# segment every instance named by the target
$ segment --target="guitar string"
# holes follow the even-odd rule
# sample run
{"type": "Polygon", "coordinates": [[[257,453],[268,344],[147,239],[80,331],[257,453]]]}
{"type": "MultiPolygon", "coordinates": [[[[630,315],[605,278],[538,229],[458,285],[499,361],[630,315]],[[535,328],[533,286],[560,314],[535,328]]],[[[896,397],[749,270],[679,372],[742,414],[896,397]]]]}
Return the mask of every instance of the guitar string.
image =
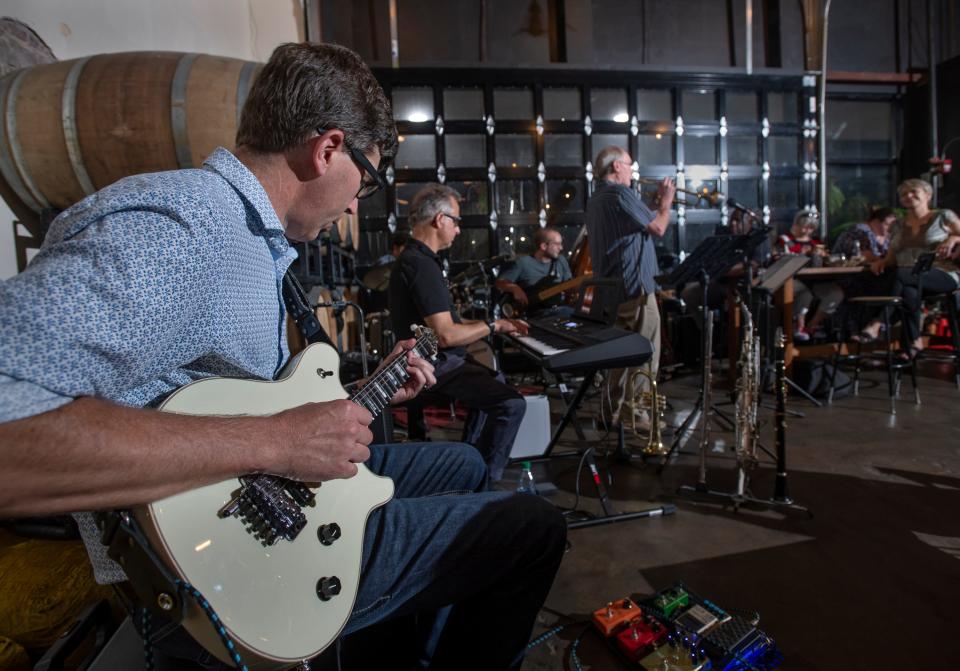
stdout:
{"type": "MultiPolygon", "coordinates": [[[[387,374],[393,372],[393,375],[399,379],[402,385],[410,377],[404,366],[404,356],[397,358],[386,367],[371,378],[365,386],[350,399],[371,411],[379,412],[389,404],[389,397],[382,403],[373,397],[373,392],[380,388],[381,383],[389,384],[387,380],[387,374]],[[368,407],[368,401],[376,402],[376,407],[368,407]]],[[[425,358],[423,344],[418,342],[410,351],[415,351],[420,358],[425,358]]],[[[393,389],[390,398],[397,390],[393,389]]]]}

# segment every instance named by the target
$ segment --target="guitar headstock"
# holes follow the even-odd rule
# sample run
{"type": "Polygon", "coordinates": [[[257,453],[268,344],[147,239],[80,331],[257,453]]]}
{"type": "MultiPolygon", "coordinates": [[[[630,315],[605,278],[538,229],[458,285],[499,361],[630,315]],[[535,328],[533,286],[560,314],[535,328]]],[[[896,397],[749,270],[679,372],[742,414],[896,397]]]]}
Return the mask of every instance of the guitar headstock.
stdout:
{"type": "Polygon", "coordinates": [[[416,347],[420,352],[421,356],[431,361],[436,357],[438,349],[438,340],[435,331],[427,327],[419,325],[413,324],[411,330],[417,339],[416,347]]]}

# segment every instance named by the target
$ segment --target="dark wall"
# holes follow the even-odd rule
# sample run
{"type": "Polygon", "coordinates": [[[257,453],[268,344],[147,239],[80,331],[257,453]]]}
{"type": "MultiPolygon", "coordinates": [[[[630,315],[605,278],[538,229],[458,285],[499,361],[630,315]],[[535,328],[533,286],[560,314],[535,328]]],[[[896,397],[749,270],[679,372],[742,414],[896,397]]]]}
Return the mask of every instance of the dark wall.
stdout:
{"type": "MultiPolygon", "coordinates": [[[[939,194],[939,206],[960,211],[960,56],[942,64],[938,69],[939,113],[938,117],[941,155],[946,147],[946,156],[953,160],[954,168],[952,173],[944,177],[943,186],[939,194]]],[[[929,114],[929,90],[925,84],[912,88],[905,97],[904,107],[905,127],[902,161],[902,171],[904,175],[917,176],[929,170],[930,147],[929,114]]]]}
{"type": "MultiPolygon", "coordinates": [[[[397,0],[401,66],[434,63],[482,63],[495,66],[542,66],[556,61],[593,67],[633,68],[639,66],[659,66],[692,70],[745,66],[745,0],[415,0],[397,0]],[[565,14],[566,61],[551,43],[551,31],[557,27],[557,7],[565,14]],[[481,16],[485,16],[485,39],[481,50],[481,16]]],[[[830,70],[893,72],[927,67],[927,0],[834,0],[830,13],[828,66],[830,70]]],[[[372,64],[390,64],[388,0],[316,0],[322,4],[323,39],[353,47],[372,64]]],[[[804,68],[803,19],[800,0],[753,0],[753,67],[776,67],[796,71],[804,68]]],[[[960,3],[955,0],[932,0],[936,12],[935,37],[939,62],[960,54],[960,3]]]]}

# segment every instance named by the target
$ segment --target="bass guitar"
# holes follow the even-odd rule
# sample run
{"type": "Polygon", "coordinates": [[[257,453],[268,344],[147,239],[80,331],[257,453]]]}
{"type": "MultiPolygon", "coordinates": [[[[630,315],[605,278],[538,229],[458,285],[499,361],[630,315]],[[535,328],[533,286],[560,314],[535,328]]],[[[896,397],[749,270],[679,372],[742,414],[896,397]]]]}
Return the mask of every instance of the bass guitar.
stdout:
{"type": "MultiPolygon", "coordinates": [[[[393,498],[393,480],[375,475],[360,463],[357,475],[349,479],[307,484],[272,475],[251,474],[179,494],[130,511],[153,553],[179,581],[193,586],[197,603],[185,598],[182,624],[202,646],[228,663],[239,666],[238,656],[249,669],[287,669],[317,655],[339,636],[353,609],[359,580],[365,522],[372,511],[393,498]]],[[[162,411],[196,415],[268,415],[307,403],[329,401],[349,397],[339,381],[339,356],[331,346],[312,344],[292,360],[277,382],[216,378],[197,381],[174,392],[161,407],[162,411]]],[[[409,377],[403,355],[381,369],[350,399],[377,416],[409,377]]],[[[431,360],[437,353],[437,338],[430,329],[416,327],[415,354],[431,360]]]]}

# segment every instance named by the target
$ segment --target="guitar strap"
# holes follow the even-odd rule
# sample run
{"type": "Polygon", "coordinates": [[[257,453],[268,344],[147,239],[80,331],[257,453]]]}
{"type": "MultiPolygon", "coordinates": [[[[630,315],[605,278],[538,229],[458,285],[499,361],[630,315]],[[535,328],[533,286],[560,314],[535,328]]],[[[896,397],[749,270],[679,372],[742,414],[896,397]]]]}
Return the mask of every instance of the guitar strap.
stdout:
{"type": "MultiPolygon", "coordinates": [[[[289,269],[284,276],[282,285],[284,302],[287,310],[302,335],[308,344],[319,342],[329,345],[339,353],[339,349],[332,341],[320,324],[310,306],[304,288],[289,269]]],[[[384,411],[374,418],[369,427],[374,436],[374,443],[384,443],[391,442],[393,431],[392,414],[384,411]]]]}
{"type": "Polygon", "coordinates": [[[321,326],[314,312],[310,307],[308,298],[302,286],[289,268],[282,279],[282,292],[284,303],[288,312],[305,340],[309,344],[320,342],[329,345],[339,351],[328,335],[321,326]]]}

